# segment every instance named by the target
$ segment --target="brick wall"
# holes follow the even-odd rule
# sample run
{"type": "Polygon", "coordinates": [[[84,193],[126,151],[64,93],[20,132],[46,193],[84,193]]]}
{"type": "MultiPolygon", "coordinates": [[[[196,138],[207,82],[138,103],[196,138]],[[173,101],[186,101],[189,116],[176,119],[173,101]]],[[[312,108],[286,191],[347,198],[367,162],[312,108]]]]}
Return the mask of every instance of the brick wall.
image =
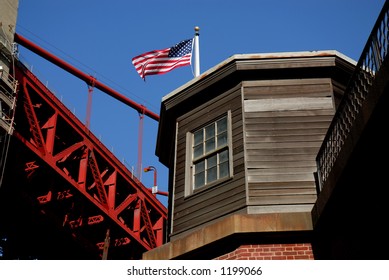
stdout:
{"type": "Polygon", "coordinates": [[[235,250],[229,253],[223,255],[215,259],[218,260],[314,260],[311,244],[307,243],[296,243],[294,244],[268,244],[264,245],[260,244],[248,245],[242,245],[235,250]]]}

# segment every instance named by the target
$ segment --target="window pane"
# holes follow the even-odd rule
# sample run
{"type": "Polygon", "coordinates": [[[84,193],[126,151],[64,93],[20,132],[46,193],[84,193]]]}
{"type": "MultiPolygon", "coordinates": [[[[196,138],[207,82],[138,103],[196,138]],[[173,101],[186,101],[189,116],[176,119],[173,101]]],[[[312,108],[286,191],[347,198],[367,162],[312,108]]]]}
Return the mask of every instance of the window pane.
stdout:
{"type": "Polygon", "coordinates": [[[215,155],[211,157],[207,160],[207,169],[208,169],[217,165],[217,155],[215,155]]]}
{"type": "Polygon", "coordinates": [[[215,124],[212,124],[208,126],[205,129],[205,140],[210,139],[208,138],[213,138],[215,135],[215,124]]]}
{"type": "Polygon", "coordinates": [[[205,161],[201,161],[197,163],[196,163],[194,167],[195,167],[195,172],[193,173],[197,174],[204,171],[205,169],[205,161]]]}
{"type": "Polygon", "coordinates": [[[217,166],[213,167],[207,170],[207,183],[213,182],[213,181],[217,180],[217,167],[215,167],[217,166]]]}
{"type": "Polygon", "coordinates": [[[203,130],[200,130],[194,133],[194,146],[195,146],[203,142],[203,130]]]}
{"type": "Polygon", "coordinates": [[[195,170],[194,171],[194,188],[197,188],[202,186],[205,185],[205,161],[201,161],[194,165],[195,170]]]}
{"type": "Polygon", "coordinates": [[[227,132],[224,132],[220,134],[217,137],[217,147],[219,148],[225,146],[227,143],[227,132]]]}
{"type": "Polygon", "coordinates": [[[193,158],[196,158],[203,155],[203,143],[202,143],[198,145],[193,148],[193,158]]]}
{"type": "Polygon", "coordinates": [[[215,150],[215,138],[211,138],[205,142],[205,153],[211,152],[211,151],[215,150]]]}
{"type": "Polygon", "coordinates": [[[228,156],[229,158],[228,150],[225,150],[219,154],[219,178],[229,177],[229,161],[228,156]]]}
{"type": "Polygon", "coordinates": [[[219,148],[225,146],[227,143],[227,118],[225,117],[218,121],[217,122],[217,148],[219,148]]]}
{"type": "Polygon", "coordinates": [[[226,150],[222,152],[219,154],[219,162],[222,163],[228,161],[228,150],[226,150]]]}
{"type": "Polygon", "coordinates": [[[217,180],[217,155],[215,155],[211,157],[207,160],[207,183],[213,182],[213,181],[217,180]]]}
{"type": "Polygon", "coordinates": [[[229,171],[228,162],[224,162],[219,165],[219,178],[221,178],[228,177],[229,175],[229,171]]]}
{"type": "Polygon", "coordinates": [[[195,189],[205,185],[205,172],[203,172],[196,174],[194,177],[194,187],[195,189]]]}
{"type": "Polygon", "coordinates": [[[217,124],[217,133],[219,134],[223,132],[227,131],[227,119],[225,116],[224,118],[218,121],[217,124]]]}

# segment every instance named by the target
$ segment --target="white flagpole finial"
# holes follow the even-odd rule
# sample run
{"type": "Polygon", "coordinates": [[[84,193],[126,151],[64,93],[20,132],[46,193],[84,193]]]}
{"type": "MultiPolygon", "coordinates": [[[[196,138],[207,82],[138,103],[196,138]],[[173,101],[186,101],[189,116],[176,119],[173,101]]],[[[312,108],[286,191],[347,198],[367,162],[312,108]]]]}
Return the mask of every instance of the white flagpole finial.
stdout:
{"type": "Polygon", "coordinates": [[[194,68],[195,72],[195,77],[199,76],[200,74],[200,65],[199,48],[199,32],[200,28],[197,26],[194,28],[195,32],[194,44],[195,62],[194,68]]]}

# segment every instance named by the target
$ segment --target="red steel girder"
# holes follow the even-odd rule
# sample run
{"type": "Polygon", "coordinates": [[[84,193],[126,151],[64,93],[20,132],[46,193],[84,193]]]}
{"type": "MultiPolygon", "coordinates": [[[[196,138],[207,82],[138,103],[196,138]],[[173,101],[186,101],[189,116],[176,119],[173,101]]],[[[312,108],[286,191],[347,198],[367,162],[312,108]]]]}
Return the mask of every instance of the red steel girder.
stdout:
{"type": "Polygon", "coordinates": [[[28,106],[19,106],[18,121],[18,128],[15,132],[15,136],[35,155],[35,159],[31,159],[26,162],[26,178],[30,172],[47,167],[67,184],[41,184],[40,195],[35,195],[45,213],[52,211],[61,211],[56,214],[61,219],[66,216],[63,226],[68,226],[75,237],[84,234],[81,239],[100,240],[104,237],[106,230],[114,224],[116,229],[112,230],[113,240],[131,240],[131,242],[118,242],[117,244],[132,246],[137,243],[136,248],[146,251],[163,244],[163,234],[167,216],[167,209],[71,112],[29,71],[22,64],[18,64],[17,71],[17,78],[21,83],[20,100],[27,100],[28,106]],[[80,232],[81,226],[87,224],[101,230],[80,232]],[[74,210],[80,208],[87,212],[88,217],[101,217],[86,223],[85,214],[74,210]],[[89,203],[80,205],[80,198],[89,203]]]}
{"type": "Polygon", "coordinates": [[[58,66],[77,77],[84,81],[89,85],[97,88],[136,110],[140,113],[145,115],[159,122],[159,116],[153,112],[149,110],[143,106],[133,101],[102,83],[97,80],[89,75],[84,73],[68,63],[55,56],[47,51],[19,34],[15,33],[14,38],[14,42],[18,43],[39,55],[58,66]]]}
{"type": "MultiPolygon", "coordinates": [[[[34,141],[37,148],[42,154],[46,154],[46,150],[44,144],[43,136],[41,130],[39,126],[38,120],[33,107],[34,107],[30,98],[30,95],[25,92],[23,95],[24,99],[24,108],[26,115],[32,134],[32,139],[30,140],[34,141]]],[[[22,87],[23,90],[26,90],[26,87],[22,87]]]]}
{"type": "Polygon", "coordinates": [[[107,194],[105,190],[103,181],[100,173],[99,168],[94,155],[93,151],[90,151],[88,159],[88,163],[95,183],[97,187],[98,196],[101,203],[106,209],[108,209],[108,205],[107,194]]]}
{"type": "Polygon", "coordinates": [[[143,200],[140,200],[140,210],[141,216],[144,222],[146,231],[150,241],[152,248],[157,247],[156,239],[151,221],[149,215],[148,215],[146,206],[143,200]]]}

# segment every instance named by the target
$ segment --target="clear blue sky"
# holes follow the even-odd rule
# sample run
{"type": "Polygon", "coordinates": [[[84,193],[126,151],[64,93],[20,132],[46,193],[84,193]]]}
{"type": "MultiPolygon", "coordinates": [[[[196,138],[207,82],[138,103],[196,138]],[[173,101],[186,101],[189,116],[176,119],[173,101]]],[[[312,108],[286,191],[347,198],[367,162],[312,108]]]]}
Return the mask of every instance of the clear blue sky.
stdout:
{"type": "MultiPolygon", "coordinates": [[[[163,75],[148,76],[145,83],[138,75],[131,62],[132,57],[151,50],[167,48],[182,40],[193,38],[195,25],[200,27],[200,59],[201,73],[235,54],[328,50],[336,50],[357,61],[385,0],[295,0],[256,0],[140,1],[118,0],[112,1],[70,0],[64,1],[42,0],[19,0],[19,11],[16,32],[37,44],[122,94],[159,115],[161,98],[193,78],[191,66],[182,67],[163,75]]],[[[138,134],[139,116],[136,111],[95,88],[93,97],[91,129],[129,168],[136,167],[138,156],[138,134]]],[[[20,46],[20,60],[32,67],[32,71],[84,122],[86,113],[88,89],[86,83],[20,46]]],[[[143,166],[154,165],[158,171],[158,183],[160,190],[167,191],[168,178],[167,168],[159,163],[155,151],[158,123],[145,116],[143,142],[143,166]]],[[[143,173],[141,180],[148,187],[153,186],[153,174],[143,173]]],[[[165,197],[159,197],[164,204],[165,197]]]]}

